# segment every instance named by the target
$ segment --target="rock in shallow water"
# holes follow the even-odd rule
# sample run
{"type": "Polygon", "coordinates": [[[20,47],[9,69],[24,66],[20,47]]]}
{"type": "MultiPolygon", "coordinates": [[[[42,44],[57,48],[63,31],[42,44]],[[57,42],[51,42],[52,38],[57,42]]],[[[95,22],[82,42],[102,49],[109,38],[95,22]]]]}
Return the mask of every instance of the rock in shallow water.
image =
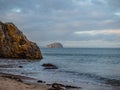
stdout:
{"type": "Polygon", "coordinates": [[[45,63],[41,65],[44,67],[46,68],[44,69],[58,69],[58,67],[57,66],[50,63],[45,63]]]}
{"type": "Polygon", "coordinates": [[[42,55],[40,50],[36,43],[29,41],[23,33],[12,23],[4,23],[0,22],[0,57],[3,58],[16,58],[20,59],[18,58],[29,59],[42,59],[42,55]]]}

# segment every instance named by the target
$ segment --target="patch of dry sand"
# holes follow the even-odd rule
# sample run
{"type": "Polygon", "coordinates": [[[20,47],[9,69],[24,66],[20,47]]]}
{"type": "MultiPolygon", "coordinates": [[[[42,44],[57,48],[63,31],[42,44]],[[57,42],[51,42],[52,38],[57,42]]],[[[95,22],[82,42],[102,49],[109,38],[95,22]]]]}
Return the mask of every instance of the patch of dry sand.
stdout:
{"type": "Polygon", "coordinates": [[[18,81],[7,78],[3,77],[0,77],[0,90],[48,90],[48,86],[44,84],[35,85],[31,84],[27,84],[20,82],[18,82],[18,81]]]}

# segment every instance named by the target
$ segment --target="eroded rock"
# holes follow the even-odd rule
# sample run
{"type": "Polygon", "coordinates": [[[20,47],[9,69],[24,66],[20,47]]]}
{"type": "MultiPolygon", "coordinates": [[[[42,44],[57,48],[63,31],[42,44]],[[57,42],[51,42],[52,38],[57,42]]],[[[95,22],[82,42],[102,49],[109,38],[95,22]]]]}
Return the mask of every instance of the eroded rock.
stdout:
{"type": "Polygon", "coordinates": [[[0,57],[3,58],[16,58],[20,59],[18,58],[29,59],[41,59],[42,57],[41,51],[40,50],[36,43],[29,41],[23,33],[12,23],[4,23],[0,22],[0,57]]]}

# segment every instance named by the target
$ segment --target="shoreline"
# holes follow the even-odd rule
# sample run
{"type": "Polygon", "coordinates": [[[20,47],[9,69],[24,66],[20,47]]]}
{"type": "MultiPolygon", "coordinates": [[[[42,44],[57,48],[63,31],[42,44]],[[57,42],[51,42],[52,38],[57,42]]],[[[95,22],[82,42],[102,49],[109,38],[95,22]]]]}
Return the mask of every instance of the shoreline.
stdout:
{"type": "MultiPolygon", "coordinates": [[[[105,82],[101,83],[103,82],[97,83],[96,81],[95,83],[89,82],[91,83],[87,82],[79,82],[81,83],[77,82],[78,83],[75,82],[71,83],[66,82],[52,81],[52,79],[55,79],[51,77],[50,81],[49,83],[49,78],[46,77],[49,77],[49,74],[47,73],[45,73],[46,76],[41,77],[37,78],[30,76],[31,72],[29,73],[30,72],[26,70],[24,71],[26,63],[28,63],[28,61],[23,61],[25,60],[21,61],[23,60],[13,62],[12,60],[12,62],[8,60],[4,61],[6,60],[1,60],[0,71],[0,90],[120,90],[120,80],[113,79],[111,78],[98,77],[96,77],[102,79],[100,80],[105,82]],[[24,70],[17,73],[16,72],[20,70],[24,70]],[[48,79],[43,79],[46,78],[47,78],[48,79]],[[77,83],[76,84],[75,84],[73,83],[77,83]],[[20,83],[20,87],[19,85],[20,83]]],[[[41,68],[40,66],[46,66],[46,63],[42,63],[44,64],[40,64],[39,63],[39,67],[36,68],[41,68]]],[[[41,70],[45,70],[46,67],[42,67],[44,68],[40,69],[41,70]]],[[[49,67],[46,68],[51,68],[48,62],[47,64],[49,67]]],[[[57,65],[53,63],[52,63],[50,64],[57,65]]],[[[31,64],[29,68],[32,66],[31,64]]],[[[65,78],[64,75],[63,78],[65,78]]],[[[34,74],[33,72],[32,74],[34,74]]]]}
{"type": "MultiPolygon", "coordinates": [[[[15,73],[10,74],[9,72],[5,72],[5,73],[1,71],[0,74],[0,90],[120,90],[120,82],[115,80],[108,80],[108,84],[107,82],[105,86],[104,84],[102,85],[93,84],[85,83],[80,83],[80,85],[78,86],[74,86],[73,84],[59,83],[54,82],[49,84],[45,81],[42,81],[42,79],[37,79],[30,77],[22,75],[18,75],[20,74],[16,75],[15,73]]],[[[0,65],[1,70],[3,68],[8,68],[12,66],[10,65],[0,65]]],[[[19,68],[21,68],[20,66],[19,68]]]]}
{"type": "Polygon", "coordinates": [[[24,76],[11,74],[5,73],[1,73],[0,71],[0,90],[80,90],[81,88],[82,87],[77,87],[69,85],[57,84],[59,83],[48,84],[43,81],[34,79],[35,78],[32,78],[24,76]]]}
{"type": "Polygon", "coordinates": [[[4,73],[0,73],[0,90],[49,90],[50,86],[46,85],[47,84],[41,83],[37,84],[29,82],[32,80],[36,80],[34,79],[29,77],[17,75],[10,74],[4,73]]]}
{"type": "Polygon", "coordinates": [[[0,70],[1,68],[0,75],[0,90],[78,90],[81,88],[76,86],[69,84],[71,85],[65,85],[67,84],[52,82],[54,83],[47,83],[46,81],[42,81],[42,79],[37,79],[24,75],[20,75],[13,72],[14,73],[9,73],[9,69],[8,71],[6,71],[8,67],[9,68],[20,68],[20,69],[24,68],[24,65],[22,65],[26,63],[23,61],[17,64],[18,63],[10,63],[9,65],[9,61],[5,61],[8,63],[6,64],[4,64],[4,63],[0,65],[0,70]],[[5,69],[6,72],[4,72],[5,69]],[[19,85],[20,83],[20,87],[19,85]],[[29,88],[26,88],[27,87],[29,88]]]}

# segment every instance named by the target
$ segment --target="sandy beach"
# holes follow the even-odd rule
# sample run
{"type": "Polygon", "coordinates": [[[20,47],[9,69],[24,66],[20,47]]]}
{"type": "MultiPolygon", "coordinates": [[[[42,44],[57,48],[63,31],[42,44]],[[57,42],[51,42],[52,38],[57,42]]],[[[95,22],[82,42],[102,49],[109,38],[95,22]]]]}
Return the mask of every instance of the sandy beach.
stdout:
{"type": "Polygon", "coordinates": [[[47,84],[44,82],[40,80],[36,80],[33,78],[23,76],[10,74],[4,73],[0,73],[0,90],[79,90],[80,88],[81,87],[68,86],[61,84],[55,83],[51,84],[47,84]],[[32,82],[33,80],[34,82],[34,83],[32,82]]]}
{"type": "Polygon", "coordinates": [[[0,74],[0,90],[48,90],[49,88],[50,87],[42,83],[38,84],[35,84],[25,83],[21,80],[26,77],[22,77],[21,75],[21,77],[16,75],[12,75],[12,76],[8,74],[0,74]]]}
{"type": "Polygon", "coordinates": [[[15,80],[14,80],[7,78],[0,77],[0,90],[48,90],[48,87],[45,85],[35,85],[22,83],[15,80]]]}

